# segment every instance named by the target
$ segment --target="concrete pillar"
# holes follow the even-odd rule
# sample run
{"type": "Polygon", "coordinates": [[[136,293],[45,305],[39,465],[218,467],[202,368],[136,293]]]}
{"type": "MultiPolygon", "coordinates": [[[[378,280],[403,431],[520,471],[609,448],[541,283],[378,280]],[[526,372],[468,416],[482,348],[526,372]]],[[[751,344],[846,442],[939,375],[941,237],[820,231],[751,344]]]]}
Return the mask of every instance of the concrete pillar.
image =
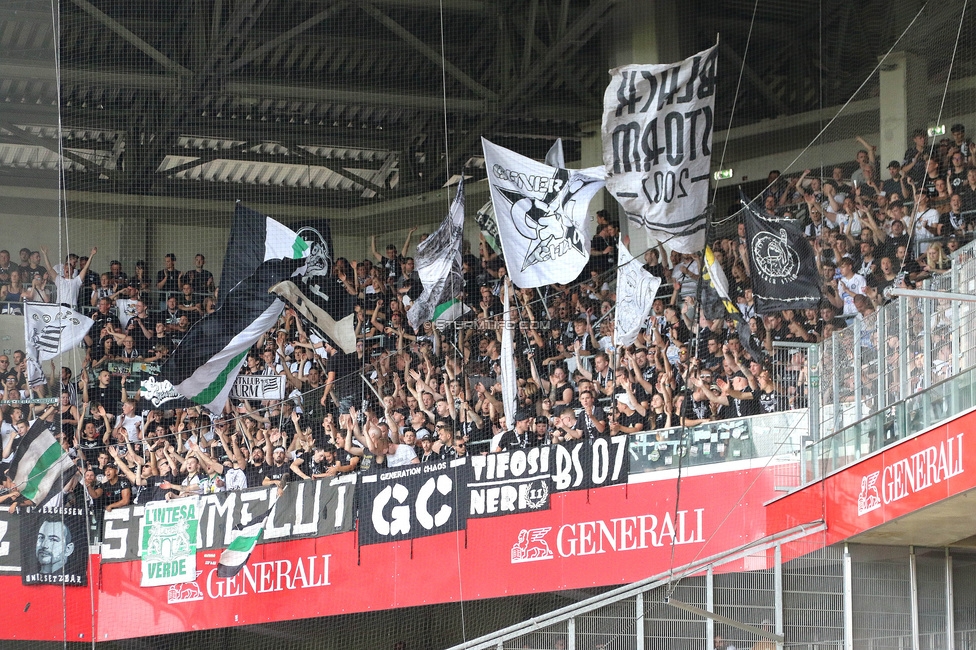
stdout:
{"type": "MultiPolygon", "coordinates": [[[[601,130],[601,121],[593,121],[580,124],[581,131],[584,135],[581,140],[581,158],[579,168],[585,168],[603,165],[601,130]]],[[[590,204],[590,213],[594,215],[596,211],[604,208],[614,202],[604,189],[594,196],[590,204]]]]}
{"type": "MultiPolygon", "coordinates": [[[[679,47],[682,41],[678,33],[684,26],[676,19],[679,14],[676,0],[624,0],[615,8],[613,34],[608,69],[632,63],[659,63],[677,60],[683,57],[679,47]]],[[[581,167],[603,164],[599,122],[582,125],[585,135],[582,141],[581,167]]],[[[654,243],[643,229],[631,228],[618,209],[621,220],[621,233],[630,237],[630,252],[639,257],[644,250],[654,243]]],[[[604,190],[591,201],[591,213],[606,207],[613,213],[616,207],[612,198],[604,190]]]]}
{"type": "MultiPolygon", "coordinates": [[[[902,157],[910,144],[910,137],[913,130],[930,126],[926,121],[926,102],[927,96],[926,75],[926,62],[921,56],[912,52],[892,52],[880,67],[880,137],[879,152],[882,170],[892,160],[902,161],[902,157]]],[[[882,171],[883,178],[887,178],[887,173],[882,171]]]]}

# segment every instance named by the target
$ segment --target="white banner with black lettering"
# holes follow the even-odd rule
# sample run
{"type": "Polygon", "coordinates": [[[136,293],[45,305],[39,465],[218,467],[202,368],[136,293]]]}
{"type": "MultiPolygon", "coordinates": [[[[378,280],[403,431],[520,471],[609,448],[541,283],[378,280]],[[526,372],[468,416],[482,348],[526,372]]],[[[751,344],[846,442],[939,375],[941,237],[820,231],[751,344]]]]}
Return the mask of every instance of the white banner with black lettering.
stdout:
{"type": "Polygon", "coordinates": [[[634,258],[622,241],[618,248],[618,274],[616,292],[617,297],[614,316],[614,346],[631,346],[635,341],[651,310],[654,299],[661,283],[661,278],[653,275],[644,269],[640,261],[634,258]]]}
{"type": "MultiPolygon", "coordinates": [[[[279,499],[276,487],[262,487],[241,491],[232,491],[202,496],[197,503],[197,515],[199,519],[195,543],[198,550],[220,549],[227,546],[233,538],[236,525],[245,525],[279,501],[271,521],[266,524],[260,543],[308,537],[320,537],[353,530],[355,477],[291,482],[279,499]]],[[[104,516],[104,531],[102,545],[102,561],[109,562],[139,560],[141,523],[145,517],[145,505],[109,510],[104,516]]]]}
{"type": "Polygon", "coordinates": [[[472,518],[487,517],[550,509],[551,484],[549,470],[552,447],[546,446],[480,455],[469,456],[469,473],[467,482],[470,508],[467,515],[472,518]]]}
{"type": "Polygon", "coordinates": [[[238,375],[231,389],[230,398],[253,400],[280,400],[285,398],[285,377],[280,375],[238,375]]]}
{"type": "Polygon", "coordinates": [[[365,545],[423,537],[462,530],[466,527],[468,507],[468,492],[464,484],[466,458],[453,460],[401,466],[361,476],[359,510],[359,545],[365,545]]]}
{"type": "Polygon", "coordinates": [[[603,157],[607,172],[607,189],[623,208],[629,223],[647,229],[651,235],[675,250],[688,253],[699,253],[705,243],[708,194],[717,66],[717,45],[680,62],[654,65],[631,64],[610,70],[611,80],[605,93],[602,129],[603,157]]]}
{"type": "Polygon", "coordinates": [[[518,287],[532,288],[555,283],[570,283],[579,275],[589,258],[594,222],[587,214],[588,203],[604,185],[602,178],[580,171],[552,167],[493,144],[482,138],[489,183],[498,233],[509,275],[518,287]]]}

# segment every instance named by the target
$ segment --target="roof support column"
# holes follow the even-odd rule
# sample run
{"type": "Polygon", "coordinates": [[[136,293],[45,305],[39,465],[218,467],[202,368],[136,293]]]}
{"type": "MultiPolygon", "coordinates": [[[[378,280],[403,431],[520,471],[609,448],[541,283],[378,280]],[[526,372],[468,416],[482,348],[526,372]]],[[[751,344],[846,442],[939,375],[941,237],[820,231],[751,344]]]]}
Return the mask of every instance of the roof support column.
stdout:
{"type": "MultiPolygon", "coordinates": [[[[678,18],[681,14],[675,0],[623,0],[614,16],[612,47],[607,69],[633,63],[657,63],[671,61],[681,58],[678,18]]],[[[585,134],[581,143],[581,167],[603,165],[601,134],[599,121],[581,125],[585,134]]],[[[629,251],[639,259],[652,242],[644,229],[631,226],[621,217],[621,233],[630,236],[629,251]]],[[[611,206],[614,200],[603,190],[591,201],[591,212],[611,206]]]]}
{"type": "Polygon", "coordinates": [[[911,131],[928,126],[925,122],[927,93],[926,62],[921,56],[911,52],[891,52],[880,69],[880,154],[883,166],[893,159],[901,162],[906,149],[910,145],[911,131]]]}

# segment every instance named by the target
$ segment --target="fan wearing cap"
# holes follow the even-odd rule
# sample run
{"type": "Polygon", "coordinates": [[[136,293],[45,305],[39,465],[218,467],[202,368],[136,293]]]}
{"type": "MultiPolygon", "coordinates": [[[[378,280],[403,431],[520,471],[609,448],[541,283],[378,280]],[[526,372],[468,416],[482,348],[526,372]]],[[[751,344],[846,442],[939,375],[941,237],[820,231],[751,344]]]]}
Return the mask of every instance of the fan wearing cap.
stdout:
{"type": "Polygon", "coordinates": [[[420,431],[416,433],[416,437],[420,451],[418,454],[419,462],[424,463],[440,460],[441,457],[439,453],[432,451],[433,440],[431,434],[425,428],[420,431]]]}
{"type": "Polygon", "coordinates": [[[282,444],[279,443],[274,445],[272,450],[271,463],[268,464],[262,483],[264,486],[275,485],[282,489],[286,480],[285,476],[288,472],[289,468],[286,449],[282,444]]]}
{"type": "Polygon", "coordinates": [[[540,446],[552,443],[551,428],[549,418],[544,415],[535,417],[534,422],[533,435],[530,439],[530,446],[540,446]]]}
{"type": "Polygon", "coordinates": [[[498,445],[491,451],[511,451],[517,449],[527,449],[531,444],[531,438],[534,437],[531,430],[535,414],[531,409],[526,408],[522,408],[515,412],[515,426],[502,434],[498,441],[498,445]]]}
{"type": "Polygon", "coordinates": [[[616,396],[617,415],[616,420],[610,424],[611,435],[628,434],[635,433],[645,430],[645,425],[644,417],[639,414],[635,409],[636,406],[629,395],[625,393],[621,393],[616,396]]]}
{"type": "Polygon", "coordinates": [[[104,466],[105,482],[97,486],[93,485],[87,485],[88,492],[95,502],[103,504],[105,512],[129,505],[131,501],[131,485],[127,479],[119,476],[118,466],[113,462],[109,462],[104,466]]]}

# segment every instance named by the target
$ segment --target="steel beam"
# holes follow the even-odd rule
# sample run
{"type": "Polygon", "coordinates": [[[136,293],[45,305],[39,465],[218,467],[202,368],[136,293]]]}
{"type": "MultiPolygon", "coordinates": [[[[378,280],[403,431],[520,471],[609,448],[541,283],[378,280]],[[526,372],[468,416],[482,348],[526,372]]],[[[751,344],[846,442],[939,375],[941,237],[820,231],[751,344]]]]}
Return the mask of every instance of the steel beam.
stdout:
{"type": "Polygon", "coordinates": [[[732,64],[730,67],[735,68],[740,68],[744,77],[761,96],[773,107],[777,114],[781,115],[787,113],[788,109],[777,95],[770,90],[768,85],[764,83],[760,76],[748,65],[746,64],[736,51],[727,42],[723,40],[718,44],[723,55],[728,56],[732,64]]]}
{"type": "Polygon", "coordinates": [[[232,72],[237,70],[305,31],[327,19],[348,4],[340,0],[335,0],[332,4],[322,11],[291,29],[283,33],[259,47],[249,51],[228,66],[227,71],[232,72]]]}
{"type": "Polygon", "coordinates": [[[781,634],[776,634],[762,628],[739,622],[735,620],[713,612],[708,611],[693,605],[688,604],[673,598],[668,597],[664,599],[664,603],[677,608],[727,625],[734,628],[745,631],[780,644],[784,643],[784,636],[781,634]]]}
{"type": "Polygon", "coordinates": [[[457,81],[480,96],[489,99],[496,98],[496,93],[487,88],[448,61],[441,53],[433,49],[426,44],[401,25],[368,2],[363,2],[358,5],[361,10],[388,29],[419,53],[439,67],[443,65],[445,72],[457,81]]]}
{"type": "Polygon", "coordinates": [[[442,8],[446,11],[454,12],[483,13],[486,9],[486,3],[479,0],[372,0],[374,4],[403,8],[421,10],[438,11],[442,8]]]}
{"type": "Polygon", "coordinates": [[[528,73],[520,78],[517,84],[508,90],[498,104],[495,111],[483,117],[469,132],[459,145],[455,147],[455,152],[449,164],[450,169],[459,169],[464,160],[471,155],[471,150],[480,140],[502,117],[534,95],[531,91],[541,75],[551,70],[560,59],[566,60],[593,36],[611,16],[613,7],[618,0],[598,0],[590,4],[566,31],[562,38],[552,45],[541,58],[537,60],[528,73]]]}
{"type": "Polygon", "coordinates": [[[86,0],[70,0],[77,6],[90,15],[96,20],[118,35],[124,40],[138,49],[169,71],[181,75],[193,75],[192,71],[175,62],[109,16],[94,6],[86,0]]]}
{"type": "MultiPolygon", "coordinates": [[[[276,84],[227,81],[222,87],[223,92],[240,100],[257,102],[262,98],[337,104],[378,106],[411,109],[438,113],[445,107],[443,96],[373,92],[343,88],[329,88],[277,85],[276,84]]],[[[179,79],[171,75],[132,73],[105,70],[65,67],[60,71],[63,85],[92,86],[102,88],[117,88],[140,89],[163,93],[183,93],[179,79]]],[[[568,107],[564,105],[535,105],[524,109],[522,115],[527,117],[572,122],[590,119],[598,115],[600,107],[568,107]]],[[[26,79],[35,81],[49,77],[53,87],[54,78],[52,69],[32,62],[0,61],[0,79],[26,79]]],[[[446,104],[448,112],[483,115],[486,110],[485,100],[479,99],[457,99],[448,97],[446,104]]]]}
{"type": "Polygon", "coordinates": [[[109,176],[118,176],[117,170],[106,168],[91,160],[60,147],[60,141],[35,136],[19,127],[4,120],[0,120],[0,128],[10,133],[10,136],[20,144],[42,147],[72,161],[82,165],[90,172],[95,172],[109,176]]]}

